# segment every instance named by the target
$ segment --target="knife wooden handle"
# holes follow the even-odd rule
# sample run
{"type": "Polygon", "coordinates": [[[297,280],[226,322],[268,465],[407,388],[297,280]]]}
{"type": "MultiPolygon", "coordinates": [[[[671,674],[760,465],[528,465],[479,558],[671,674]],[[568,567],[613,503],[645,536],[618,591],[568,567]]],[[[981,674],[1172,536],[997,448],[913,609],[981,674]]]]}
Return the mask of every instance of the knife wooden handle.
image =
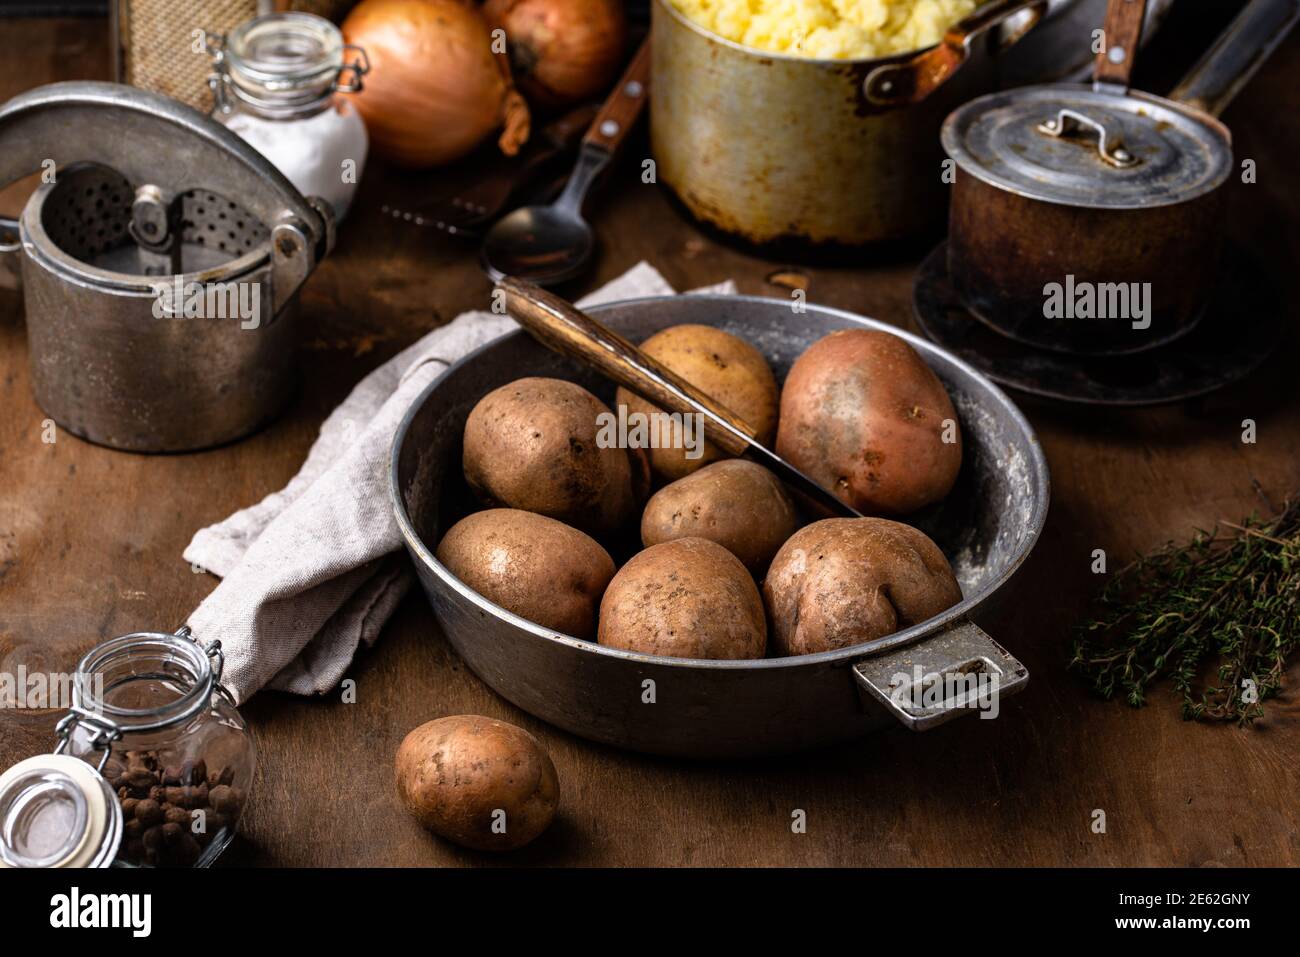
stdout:
{"type": "Polygon", "coordinates": [[[505,308],[522,326],[547,347],[593,368],[667,412],[685,414],[704,413],[705,436],[728,455],[738,457],[744,453],[754,432],[748,424],[634,345],[562,299],[535,285],[507,276],[497,285],[505,294],[505,308]]]}

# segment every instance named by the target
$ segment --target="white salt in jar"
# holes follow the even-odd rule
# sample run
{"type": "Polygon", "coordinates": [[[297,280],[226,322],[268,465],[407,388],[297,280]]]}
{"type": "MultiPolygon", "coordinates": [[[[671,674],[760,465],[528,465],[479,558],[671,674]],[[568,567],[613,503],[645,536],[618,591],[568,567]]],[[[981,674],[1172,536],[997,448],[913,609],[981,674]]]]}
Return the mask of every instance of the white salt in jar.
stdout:
{"type": "Polygon", "coordinates": [[[363,49],[345,43],[336,25],[315,15],[295,12],[270,14],[247,21],[225,36],[207,38],[216,72],[209,78],[215,100],[214,117],[245,139],[272,162],[304,196],[318,196],[330,203],[338,221],[345,215],[364,167],[368,144],[364,123],[352,104],[335,93],[353,93],[362,89],[362,76],[370,69],[363,49]],[[348,50],[356,55],[351,63],[344,62],[348,50]]]}

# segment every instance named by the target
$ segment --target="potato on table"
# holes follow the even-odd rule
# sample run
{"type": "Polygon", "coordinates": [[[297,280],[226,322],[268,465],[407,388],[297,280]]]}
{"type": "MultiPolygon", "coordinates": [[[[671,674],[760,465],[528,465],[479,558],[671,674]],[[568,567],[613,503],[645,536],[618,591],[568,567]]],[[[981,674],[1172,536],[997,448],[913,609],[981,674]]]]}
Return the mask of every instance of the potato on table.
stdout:
{"type": "Polygon", "coordinates": [[[962,462],[961,437],[953,405],[942,383],[917,352],[902,338],[878,330],[853,329],[834,332],[811,345],[794,363],[783,387],[776,451],[786,460],[860,512],[870,515],[902,515],[941,500],[953,488],[962,462]]]}
{"type": "Polygon", "coordinates": [[[510,383],[485,395],[472,410],[465,424],[463,462],[465,478],[484,504],[519,509],[546,515],[596,536],[606,535],[632,522],[639,507],[638,487],[644,481],[638,452],[615,447],[601,448],[597,441],[601,414],[613,415],[593,394],[575,383],[550,378],[528,377],[510,383]]]}
{"type": "Polygon", "coordinates": [[[704,538],[723,546],[739,559],[754,576],[761,577],[776,552],[798,527],[798,518],[789,495],[777,477],[766,468],[743,459],[730,459],[713,463],[663,488],[650,499],[642,515],[641,536],[646,547],[686,537],[704,538]]]}
{"type": "Polygon", "coordinates": [[[559,802],[559,782],[553,763],[536,738],[512,724],[476,715],[459,715],[429,721],[410,732],[399,747],[395,763],[397,790],[403,805],[425,826],[440,836],[467,847],[487,851],[512,850],[533,841],[551,824],[559,802]]]}
{"type": "MultiPolygon", "coordinates": [[[[645,340],[639,347],[644,353],[657,360],[741,419],[754,430],[760,442],[770,445],[776,430],[778,406],[778,386],[766,359],[755,347],[741,338],[711,326],[684,324],[664,329],[645,340]]],[[[724,457],[724,453],[710,443],[705,443],[700,458],[687,458],[686,449],[658,448],[648,451],[653,472],[667,481],[674,481],[724,457]]],[[[615,404],[626,406],[628,413],[652,414],[663,411],[625,388],[618,388],[615,404]]]]}
{"type": "Polygon", "coordinates": [[[491,509],[469,515],[451,528],[437,547],[437,558],[459,579],[487,599],[528,620],[558,632],[586,639],[594,639],[599,601],[616,568],[606,550],[587,534],[546,516],[515,509],[491,509]]]}
{"type": "Polygon", "coordinates": [[[632,558],[613,578],[601,602],[598,641],[605,646],[652,655],[710,659],[760,658],[765,654],[767,626],[762,600],[752,577],[737,558],[719,544],[700,538],[685,538],[649,547],[632,558]]]}
{"type": "Polygon", "coordinates": [[[960,588],[943,553],[929,537],[911,526],[880,518],[835,518],[816,522],[795,533],[777,553],[764,580],[763,591],[772,620],[774,653],[784,656],[801,655],[839,649],[871,641],[936,616],[962,599],[960,588]]]}

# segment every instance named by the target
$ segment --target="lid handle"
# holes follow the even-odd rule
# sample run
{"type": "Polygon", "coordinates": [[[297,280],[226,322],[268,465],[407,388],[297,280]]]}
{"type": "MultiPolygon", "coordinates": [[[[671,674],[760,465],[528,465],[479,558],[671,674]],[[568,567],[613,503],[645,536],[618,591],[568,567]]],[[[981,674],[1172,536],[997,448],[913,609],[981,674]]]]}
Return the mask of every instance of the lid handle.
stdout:
{"type": "Polygon", "coordinates": [[[1127,91],[1140,42],[1145,18],[1146,0],[1109,0],[1103,25],[1102,45],[1094,60],[1093,83],[1095,89],[1107,89],[1122,93],[1127,91]]]}
{"type": "Polygon", "coordinates": [[[21,93],[0,106],[0,189],[53,161],[56,170],[75,162],[94,162],[121,172],[136,189],[147,184],[158,188],[163,206],[180,194],[196,188],[237,200],[274,232],[287,225],[309,243],[275,291],[277,303],[288,299],[328,250],[332,241],[331,223],[318,204],[305,198],[275,166],[236,134],[195,109],[160,94],[125,85],[95,81],[72,81],[51,84],[21,93]]]}
{"type": "Polygon", "coordinates": [[[1110,132],[1104,123],[1077,111],[1062,107],[1056,116],[1037,125],[1039,132],[1058,138],[1069,137],[1083,129],[1095,133],[1097,140],[1097,150],[1101,159],[1109,165],[1121,168],[1131,167],[1138,162],[1137,158],[1124,147],[1119,136],[1110,132]]]}
{"type": "Polygon", "coordinates": [[[1243,10],[1171,94],[1170,98],[1200,109],[1217,117],[1293,28],[1300,17],[1300,0],[1253,0],[1243,10]]]}

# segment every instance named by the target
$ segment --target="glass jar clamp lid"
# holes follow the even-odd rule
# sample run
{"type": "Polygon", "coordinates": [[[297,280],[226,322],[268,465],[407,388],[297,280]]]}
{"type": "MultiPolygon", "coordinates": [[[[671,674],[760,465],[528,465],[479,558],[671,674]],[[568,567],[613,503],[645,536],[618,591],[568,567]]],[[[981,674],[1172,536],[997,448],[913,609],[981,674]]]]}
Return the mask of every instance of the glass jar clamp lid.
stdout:
{"type": "Polygon", "coordinates": [[[362,78],[370,69],[364,49],[344,42],[339,28],[322,17],[298,11],[263,15],[243,23],[228,34],[208,38],[207,46],[216,70],[209,80],[219,112],[229,112],[238,103],[261,115],[276,118],[299,117],[325,109],[336,92],[354,93],[362,90],[362,78]],[[345,53],[356,54],[350,62],[345,62],[345,53]]]}

